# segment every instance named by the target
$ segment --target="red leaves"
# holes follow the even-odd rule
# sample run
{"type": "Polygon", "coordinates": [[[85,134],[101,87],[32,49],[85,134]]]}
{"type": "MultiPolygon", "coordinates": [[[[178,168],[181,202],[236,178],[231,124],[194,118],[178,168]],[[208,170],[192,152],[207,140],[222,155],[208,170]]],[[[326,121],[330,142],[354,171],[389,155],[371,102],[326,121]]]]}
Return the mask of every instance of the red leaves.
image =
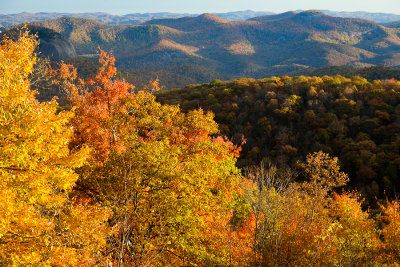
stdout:
{"type": "MultiPolygon", "coordinates": [[[[121,236],[129,237],[121,247],[134,251],[134,255],[122,253],[113,255],[121,261],[140,263],[144,260],[135,255],[159,254],[167,247],[187,255],[200,262],[215,257],[211,263],[221,263],[227,243],[223,243],[224,248],[217,244],[218,237],[226,238],[226,229],[203,229],[204,226],[226,224],[231,216],[223,217],[238,191],[239,172],[235,166],[235,157],[239,156],[240,147],[234,145],[224,137],[212,137],[219,131],[212,114],[197,109],[183,114],[178,107],[158,104],[152,92],[159,90],[158,79],[151,82],[145,91],[133,92],[133,86],[123,81],[116,79],[115,58],[101,50],[99,61],[102,65],[97,74],[86,82],[75,82],[76,78],[69,66],[63,66],[60,72],[69,93],[71,103],[75,110],[75,116],[72,120],[75,134],[69,148],[74,149],[86,145],[92,149],[91,165],[81,169],[81,183],[94,192],[98,192],[98,196],[114,213],[113,220],[119,236],[114,241],[119,244],[121,236]],[[211,246],[204,235],[206,230],[215,240],[211,246]],[[132,222],[127,225],[124,218],[132,218],[132,222]],[[157,239],[157,234],[162,240],[161,244],[157,239]],[[146,237],[148,233],[152,233],[151,237],[146,237]]],[[[169,257],[164,255],[160,262],[169,257]]]]}
{"type": "Polygon", "coordinates": [[[69,65],[63,64],[57,72],[52,71],[63,85],[65,91],[69,100],[75,109],[76,115],[72,122],[75,129],[75,135],[73,140],[70,145],[71,149],[83,146],[81,145],[86,144],[93,148],[93,158],[94,162],[100,163],[107,158],[112,148],[121,151],[124,149],[124,144],[121,140],[120,124],[118,121],[126,111],[124,104],[127,99],[132,99],[135,95],[130,91],[135,87],[123,80],[111,79],[116,75],[115,58],[100,49],[99,61],[102,65],[95,77],[89,78],[86,83],[82,79],[77,80],[76,69],[69,65]]]}
{"type": "MultiPolygon", "coordinates": [[[[231,141],[230,142],[226,136],[219,136],[213,139],[213,141],[217,144],[225,146],[228,148],[229,154],[236,158],[239,158],[240,154],[241,150],[242,152],[242,147],[237,145],[234,145],[231,141]]],[[[246,142],[244,138],[243,136],[241,145],[245,144],[246,142]]]]}
{"type": "Polygon", "coordinates": [[[155,92],[160,90],[159,81],[158,77],[157,79],[154,80],[149,82],[148,86],[147,86],[143,89],[147,91],[155,92]]]}

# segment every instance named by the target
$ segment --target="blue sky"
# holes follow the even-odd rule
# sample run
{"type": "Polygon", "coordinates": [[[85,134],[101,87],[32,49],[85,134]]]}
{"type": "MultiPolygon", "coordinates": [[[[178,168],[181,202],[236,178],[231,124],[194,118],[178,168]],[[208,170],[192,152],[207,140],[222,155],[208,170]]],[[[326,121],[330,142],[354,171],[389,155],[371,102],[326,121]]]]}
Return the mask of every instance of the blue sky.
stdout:
{"type": "Polygon", "coordinates": [[[306,9],[328,9],[334,11],[361,11],[391,13],[400,14],[400,0],[244,0],[145,0],[0,0],[0,14],[7,14],[23,12],[71,12],[75,13],[86,12],[95,12],[99,11],[114,14],[143,13],[148,12],[167,12],[186,13],[221,12],[244,10],[282,12],[290,10],[306,9]]]}

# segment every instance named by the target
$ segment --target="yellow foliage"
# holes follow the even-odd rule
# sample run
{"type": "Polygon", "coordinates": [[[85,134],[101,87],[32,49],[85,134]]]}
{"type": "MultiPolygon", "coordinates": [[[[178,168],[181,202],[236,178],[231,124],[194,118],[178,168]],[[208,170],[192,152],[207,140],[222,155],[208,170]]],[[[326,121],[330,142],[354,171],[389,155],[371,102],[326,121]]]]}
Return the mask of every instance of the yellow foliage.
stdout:
{"type": "Polygon", "coordinates": [[[75,264],[93,257],[91,249],[98,248],[101,235],[106,229],[101,224],[107,216],[73,204],[67,197],[78,177],[72,169],[83,165],[87,156],[87,149],[82,149],[71,154],[67,146],[73,131],[68,125],[70,119],[74,116],[73,112],[63,112],[56,114],[57,102],[40,103],[34,98],[35,92],[31,90],[28,75],[32,72],[36,59],[34,52],[38,42],[24,31],[17,42],[5,37],[0,46],[0,193],[0,265],[66,265],[60,263],[59,258],[68,263],[75,264]],[[84,234],[77,228],[84,216],[93,220],[92,231],[97,228],[98,232],[84,234]],[[95,238],[88,239],[92,233],[95,238]],[[69,238],[74,235],[75,241],[69,238]]]}

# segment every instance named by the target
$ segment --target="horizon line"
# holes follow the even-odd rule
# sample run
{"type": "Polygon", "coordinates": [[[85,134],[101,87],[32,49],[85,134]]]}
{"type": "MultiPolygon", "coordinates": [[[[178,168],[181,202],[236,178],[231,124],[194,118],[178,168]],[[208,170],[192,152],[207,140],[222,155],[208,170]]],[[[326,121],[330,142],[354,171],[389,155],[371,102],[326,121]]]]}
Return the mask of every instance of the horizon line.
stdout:
{"type": "Polygon", "coordinates": [[[208,14],[206,13],[213,14],[222,14],[240,12],[267,12],[276,14],[280,14],[293,11],[300,12],[309,11],[313,10],[322,12],[326,11],[342,13],[360,13],[381,14],[400,15],[400,13],[375,12],[373,12],[360,10],[356,11],[347,11],[341,10],[343,11],[324,9],[304,9],[288,10],[280,12],[264,10],[254,10],[248,9],[246,10],[240,10],[221,12],[205,11],[207,12],[177,12],[169,11],[147,12],[138,12],[121,14],[115,13],[111,13],[103,11],[95,11],[73,12],[51,11],[46,11],[34,12],[24,11],[16,13],[0,13],[0,15],[17,15],[26,13],[27,14],[46,14],[50,13],[61,14],[88,14],[100,13],[117,16],[124,16],[136,14],[159,14],[163,13],[176,14],[181,14],[185,15],[187,14],[191,15],[208,14]]]}

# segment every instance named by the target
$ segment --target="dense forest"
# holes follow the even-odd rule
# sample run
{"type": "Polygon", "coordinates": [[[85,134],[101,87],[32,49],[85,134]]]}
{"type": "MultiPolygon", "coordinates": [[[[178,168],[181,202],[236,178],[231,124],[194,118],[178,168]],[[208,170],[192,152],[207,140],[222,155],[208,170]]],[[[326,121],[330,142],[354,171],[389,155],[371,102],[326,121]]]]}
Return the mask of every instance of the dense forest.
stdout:
{"type": "Polygon", "coordinates": [[[200,107],[213,112],[223,134],[239,144],[243,135],[246,140],[240,160],[240,166],[249,166],[267,158],[279,166],[294,166],[298,160],[303,160],[307,154],[319,151],[323,151],[339,158],[344,170],[351,176],[351,184],[372,200],[385,194],[395,196],[400,187],[400,157],[399,153],[400,123],[399,111],[400,103],[400,83],[394,79],[370,82],[358,76],[347,78],[339,76],[307,77],[303,76],[291,77],[286,76],[261,79],[241,79],[224,82],[217,80],[207,84],[186,86],[183,90],[163,91],[156,96],[163,103],[180,104],[185,111],[200,107]]]}
{"type": "Polygon", "coordinates": [[[17,40],[3,38],[0,48],[0,266],[7,266],[255,266],[318,266],[322,265],[377,266],[391,266],[400,264],[400,203],[389,198],[378,202],[374,210],[364,209],[360,192],[345,190],[346,183],[362,184],[361,192],[373,193],[397,188],[398,139],[397,120],[400,83],[395,80],[369,82],[361,77],[274,77],[260,80],[242,79],[226,82],[216,80],[208,84],[189,86],[182,90],[160,93],[157,79],[140,90],[117,76],[114,56],[100,50],[98,73],[85,79],[80,78],[72,65],[44,68],[34,53],[38,40],[23,31],[17,40]],[[50,81],[65,93],[68,104],[61,107],[56,100],[39,102],[35,88],[50,81]]]}

